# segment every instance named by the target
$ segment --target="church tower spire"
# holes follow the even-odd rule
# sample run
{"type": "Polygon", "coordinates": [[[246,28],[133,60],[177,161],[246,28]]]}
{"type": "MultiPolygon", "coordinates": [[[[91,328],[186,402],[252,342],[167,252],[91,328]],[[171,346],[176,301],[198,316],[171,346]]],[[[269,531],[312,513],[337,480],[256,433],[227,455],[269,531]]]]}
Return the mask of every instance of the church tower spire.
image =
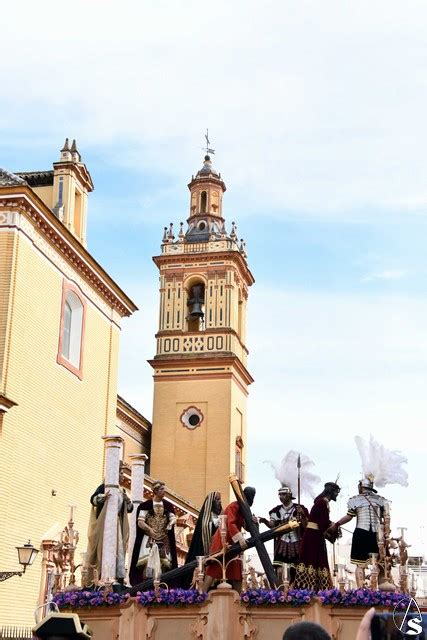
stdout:
{"type": "Polygon", "coordinates": [[[214,169],[210,156],[206,154],[202,167],[190,181],[190,209],[185,231],[182,222],[176,238],[172,223],[164,230],[160,255],[153,258],[160,275],[160,313],[156,355],[150,363],[154,370],[154,387],[151,473],[163,479],[173,490],[200,505],[209,491],[220,490],[225,504],[231,497],[228,476],[232,472],[244,479],[246,431],[246,401],[248,385],[254,381],[247,370],[246,323],[246,306],[249,287],[255,282],[248,267],[244,243],[238,240],[235,222],[228,233],[222,209],[222,202],[226,187],[220,173],[214,169]]]}
{"type": "Polygon", "coordinates": [[[188,186],[191,194],[190,205],[190,215],[187,221],[189,226],[187,234],[191,237],[200,232],[206,232],[214,228],[214,230],[219,230],[225,222],[222,216],[222,198],[226,188],[225,184],[221,178],[221,174],[213,168],[211,159],[209,155],[205,155],[203,166],[192,179],[188,186]]]}

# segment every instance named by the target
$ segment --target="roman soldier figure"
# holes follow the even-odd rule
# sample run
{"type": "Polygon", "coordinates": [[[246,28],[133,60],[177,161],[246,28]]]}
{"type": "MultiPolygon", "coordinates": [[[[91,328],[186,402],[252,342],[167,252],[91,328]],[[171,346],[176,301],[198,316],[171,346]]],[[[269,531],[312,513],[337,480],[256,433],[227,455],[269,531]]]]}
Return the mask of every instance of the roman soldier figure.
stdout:
{"type": "MultiPolygon", "coordinates": [[[[358,494],[349,499],[347,507],[347,514],[329,528],[332,533],[340,526],[356,517],[356,527],[353,534],[351,552],[351,562],[356,565],[356,581],[359,588],[364,586],[365,576],[365,569],[370,559],[370,554],[379,553],[378,536],[383,534],[384,517],[389,511],[389,503],[383,496],[379,495],[374,487],[374,482],[379,488],[394,483],[407,487],[407,472],[402,468],[402,464],[407,462],[406,458],[398,451],[389,450],[380,444],[371,436],[369,442],[365,442],[361,437],[356,436],[355,440],[361,459],[364,476],[358,485],[358,494]]],[[[380,566],[379,581],[384,580],[384,568],[380,566]]]]}
{"type": "Polygon", "coordinates": [[[281,537],[275,539],[274,546],[274,560],[277,564],[276,571],[280,579],[281,568],[279,564],[290,564],[289,582],[293,583],[295,576],[296,566],[299,561],[301,542],[308,519],[308,511],[305,506],[301,504],[301,493],[307,494],[314,498],[315,493],[314,487],[321,479],[310,471],[315,463],[307,456],[291,449],[283,458],[280,463],[270,462],[275,474],[281,485],[278,491],[281,504],[273,508],[269,513],[269,519],[260,518],[260,522],[271,528],[295,519],[300,523],[299,527],[283,534],[281,537]],[[298,502],[294,503],[295,497],[296,493],[298,502]]]}
{"type": "Polygon", "coordinates": [[[261,518],[258,520],[270,528],[272,528],[287,523],[291,520],[297,520],[300,524],[299,528],[290,530],[274,540],[274,562],[279,563],[285,563],[291,565],[290,570],[290,584],[294,581],[296,566],[299,560],[299,555],[302,536],[308,520],[308,511],[304,505],[293,502],[295,499],[289,486],[284,485],[278,490],[279,498],[281,503],[269,511],[269,519],[261,518]]]}

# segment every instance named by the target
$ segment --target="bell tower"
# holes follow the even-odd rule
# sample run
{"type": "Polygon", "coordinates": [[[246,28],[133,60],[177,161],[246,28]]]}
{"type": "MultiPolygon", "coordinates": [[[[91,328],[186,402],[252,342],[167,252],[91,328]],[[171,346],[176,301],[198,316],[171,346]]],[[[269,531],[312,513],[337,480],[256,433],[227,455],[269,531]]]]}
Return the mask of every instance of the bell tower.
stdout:
{"type": "Polygon", "coordinates": [[[228,233],[222,211],[222,202],[226,187],[219,173],[213,168],[210,156],[206,155],[202,167],[189,183],[190,208],[186,231],[181,222],[176,239],[172,223],[164,229],[160,255],[153,258],[160,274],[160,308],[156,355],[150,363],[154,371],[154,385],[151,474],[165,481],[170,488],[200,506],[208,492],[220,490],[224,505],[232,499],[227,475],[234,472],[244,481],[246,433],[246,401],[249,386],[253,380],[246,367],[248,351],[246,347],[246,307],[249,287],[255,282],[248,267],[244,241],[237,238],[237,228],[234,221],[228,233]]]}

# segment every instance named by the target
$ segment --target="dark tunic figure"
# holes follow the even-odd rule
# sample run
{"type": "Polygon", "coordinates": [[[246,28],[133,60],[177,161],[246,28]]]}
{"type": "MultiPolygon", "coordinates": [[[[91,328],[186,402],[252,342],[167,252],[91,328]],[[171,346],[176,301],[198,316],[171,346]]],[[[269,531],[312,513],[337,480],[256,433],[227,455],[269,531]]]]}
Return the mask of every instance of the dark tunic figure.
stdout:
{"type": "Polygon", "coordinates": [[[309,515],[309,520],[303,536],[300,553],[300,561],[297,566],[296,577],[294,587],[298,589],[311,589],[317,591],[332,588],[333,584],[330,572],[324,534],[331,524],[329,513],[329,500],[335,500],[340,490],[340,488],[334,483],[326,483],[324,491],[316,498],[309,515]]]}
{"type": "Polygon", "coordinates": [[[208,556],[212,537],[218,528],[219,522],[219,516],[222,512],[221,495],[217,492],[213,492],[208,494],[200,510],[186,559],[186,564],[196,559],[197,556],[208,556]]]}
{"type": "MultiPolygon", "coordinates": [[[[219,522],[219,516],[222,512],[221,495],[219,492],[210,492],[207,496],[200,510],[196,525],[194,530],[188,552],[186,557],[185,564],[192,562],[199,556],[208,556],[212,538],[218,528],[219,522]]],[[[193,580],[192,576],[187,574],[180,579],[180,586],[183,588],[189,588],[193,580]]]]}

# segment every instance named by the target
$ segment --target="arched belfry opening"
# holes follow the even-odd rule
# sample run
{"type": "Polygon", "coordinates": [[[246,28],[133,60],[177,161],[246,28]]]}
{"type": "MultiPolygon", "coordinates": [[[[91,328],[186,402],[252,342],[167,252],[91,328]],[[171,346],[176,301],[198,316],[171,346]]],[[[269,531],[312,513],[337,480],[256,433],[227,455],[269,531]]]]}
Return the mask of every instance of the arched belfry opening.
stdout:
{"type": "Polygon", "coordinates": [[[202,330],[204,326],[205,294],[205,286],[203,280],[196,280],[191,283],[188,289],[187,300],[187,327],[189,332],[197,332],[202,330]]]}
{"type": "Polygon", "coordinates": [[[206,191],[202,191],[201,193],[200,200],[200,212],[202,213],[206,213],[207,211],[207,193],[206,191]]]}

